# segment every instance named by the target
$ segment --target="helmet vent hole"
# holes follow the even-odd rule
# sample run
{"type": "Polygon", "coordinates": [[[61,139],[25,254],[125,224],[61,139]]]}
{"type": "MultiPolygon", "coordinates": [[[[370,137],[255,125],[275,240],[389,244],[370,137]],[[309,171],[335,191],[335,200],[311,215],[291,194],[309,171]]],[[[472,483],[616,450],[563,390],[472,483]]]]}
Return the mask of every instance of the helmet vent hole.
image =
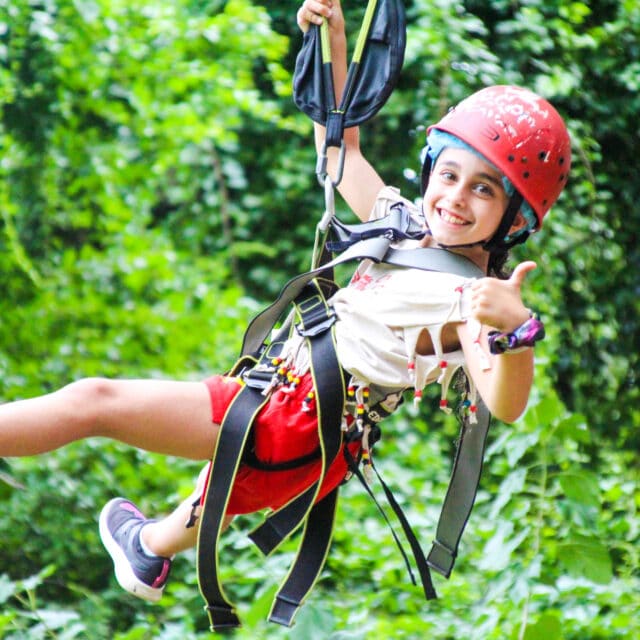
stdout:
{"type": "Polygon", "coordinates": [[[527,171],[523,173],[523,178],[528,179],[530,175],[531,174],[527,171]]]}
{"type": "Polygon", "coordinates": [[[560,157],[559,160],[559,164],[562,165],[563,165],[565,161],[564,157],[560,157]]]}
{"type": "Polygon", "coordinates": [[[509,155],[508,157],[508,161],[510,162],[514,162],[515,161],[515,157],[513,155],[509,155]]]}
{"type": "Polygon", "coordinates": [[[550,154],[550,152],[548,151],[541,151],[538,156],[539,160],[542,162],[547,162],[549,158],[550,154]]]}

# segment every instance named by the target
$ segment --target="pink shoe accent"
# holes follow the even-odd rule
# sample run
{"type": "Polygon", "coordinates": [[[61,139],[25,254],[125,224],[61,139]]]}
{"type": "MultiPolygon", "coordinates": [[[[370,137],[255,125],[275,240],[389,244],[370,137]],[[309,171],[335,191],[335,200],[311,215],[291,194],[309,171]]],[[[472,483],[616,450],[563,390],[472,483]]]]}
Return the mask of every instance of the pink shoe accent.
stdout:
{"type": "Polygon", "coordinates": [[[120,504],[120,508],[130,511],[132,513],[143,520],[147,518],[131,503],[129,502],[125,502],[120,504]]]}
{"type": "Polygon", "coordinates": [[[158,588],[162,586],[166,580],[170,569],[171,565],[170,561],[165,561],[163,564],[163,568],[161,574],[156,578],[151,586],[154,588],[158,588]]]}

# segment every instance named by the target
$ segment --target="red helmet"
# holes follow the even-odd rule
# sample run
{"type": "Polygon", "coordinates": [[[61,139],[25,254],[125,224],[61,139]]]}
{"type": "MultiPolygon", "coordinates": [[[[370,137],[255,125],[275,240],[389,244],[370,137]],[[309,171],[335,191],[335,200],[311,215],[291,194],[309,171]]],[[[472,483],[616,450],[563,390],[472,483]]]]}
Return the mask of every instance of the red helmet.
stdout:
{"type": "Polygon", "coordinates": [[[519,87],[498,85],[483,89],[471,95],[449,111],[439,122],[431,127],[454,135],[475,149],[498,168],[510,181],[534,211],[540,226],[544,217],[565,186],[571,163],[570,139],[563,120],[551,104],[531,91],[519,87]]]}

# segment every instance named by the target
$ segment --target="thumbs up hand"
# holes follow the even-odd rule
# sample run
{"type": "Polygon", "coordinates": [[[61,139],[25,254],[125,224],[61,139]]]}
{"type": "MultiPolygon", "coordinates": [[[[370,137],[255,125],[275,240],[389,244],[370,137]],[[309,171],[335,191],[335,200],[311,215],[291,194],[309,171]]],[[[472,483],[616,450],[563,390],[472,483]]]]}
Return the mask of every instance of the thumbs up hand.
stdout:
{"type": "Polygon", "coordinates": [[[523,304],[521,290],[528,273],[537,267],[536,263],[532,261],[526,261],[517,265],[509,279],[503,280],[491,277],[487,277],[476,280],[471,286],[471,312],[474,318],[482,324],[492,327],[502,332],[511,332],[529,318],[529,311],[523,304]]]}

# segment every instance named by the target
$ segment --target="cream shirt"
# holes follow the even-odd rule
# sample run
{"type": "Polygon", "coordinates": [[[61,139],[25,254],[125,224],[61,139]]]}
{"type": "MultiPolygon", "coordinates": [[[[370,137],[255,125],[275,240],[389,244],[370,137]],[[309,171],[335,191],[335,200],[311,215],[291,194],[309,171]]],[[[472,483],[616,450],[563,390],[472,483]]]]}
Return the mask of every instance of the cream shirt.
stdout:
{"type": "MultiPolygon", "coordinates": [[[[348,286],[338,290],[330,300],[338,318],[335,327],[338,359],[343,367],[352,377],[349,383],[352,404],[366,405],[369,397],[371,403],[387,400],[385,408],[389,413],[399,405],[402,390],[414,388],[414,399],[419,400],[425,385],[437,381],[442,384],[440,407],[448,412],[446,396],[453,373],[465,363],[463,351],[443,353],[441,335],[444,324],[470,321],[469,314],[468,285],[474,280],[453,274],[395,267],[366,260],[360,264],[348,286]],[[434,355],[422,355],[415,353],[418,339],[423,329],[429,332],[435,351],[434,355]]],[[[412,203],[400,197],[398,189],[386,187],[380,192],[370,219],[385,217],[394,203],[403,202],[417,219],[422,221],[421,211],[412,203]]],[[[301,340],[294,336],[288,343],[284,353],[287,363],[300,375],[308,369],[308,356],[301,340]]],[[[392,245],[398,249],[418,247],[420,241],[406,240],[392,245]]],[[[467,405],[475,406],[476,390],[472,383],[467,405]]]]}

